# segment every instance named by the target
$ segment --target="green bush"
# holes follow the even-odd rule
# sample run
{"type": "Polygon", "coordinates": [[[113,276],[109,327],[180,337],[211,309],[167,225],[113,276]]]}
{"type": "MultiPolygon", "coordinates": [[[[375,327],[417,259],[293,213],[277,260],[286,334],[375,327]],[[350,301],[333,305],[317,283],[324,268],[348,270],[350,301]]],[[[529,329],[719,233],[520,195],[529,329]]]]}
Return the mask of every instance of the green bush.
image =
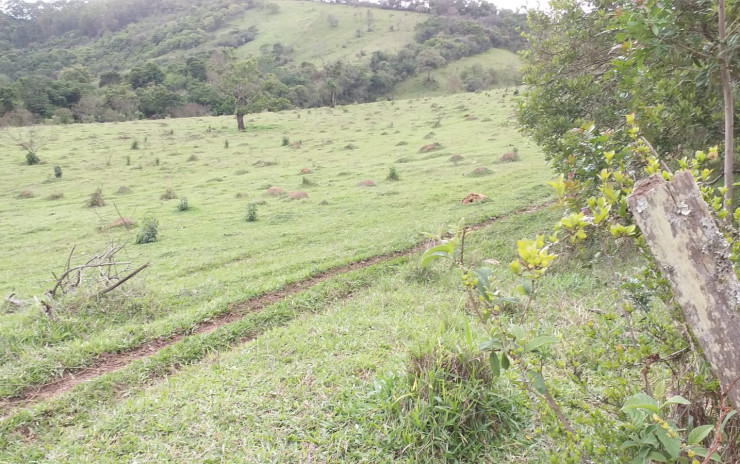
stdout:
{"type": "Polygon", "coordinates": [[[58,165],[54,167],[54,175],[56,179],[62,178],[62,168],[58,165]]]}
{"type": "Polygon", "coordinates": [[[288,137],[287,136],[283,136],[282,139],[282,146],[288,146],[290,142],[288,137]]]}
{"type": "Polygon", "coordinates": [[[40,163],[40,160],[38,156],[33,152],[28,152],[26,155],[26,161],[27,165],[35,165],[40,163]]]}
{"type": "Polygon", "coordinates": [[[131,149],[134,150],[138,150],[139,146],[138,141],[136,140],[134,140],[131,145],[131,149]]]}
{"type": "Polygon", "coordinates": [[[398,181],[401,179],[400,178],[397,171],[395,167],[391,167],[389,170],[388,176],[387,176],[386,180],[391,181],[398,181]]]}
{"type": "Polygon", "coordinates": [[[181,197],[178,206],[178,211],[187,211],[189,208],[189,206],[187,198],[183,197],[181,197]]]}
{"type": "Polygon", "coordinates": [[[152,243],[157,241],[158,227],[158,223],[157,219],[151,218],[146,218],[143,222],[141,227],[136,237],[135,243],[138,244],[152,243]]]}

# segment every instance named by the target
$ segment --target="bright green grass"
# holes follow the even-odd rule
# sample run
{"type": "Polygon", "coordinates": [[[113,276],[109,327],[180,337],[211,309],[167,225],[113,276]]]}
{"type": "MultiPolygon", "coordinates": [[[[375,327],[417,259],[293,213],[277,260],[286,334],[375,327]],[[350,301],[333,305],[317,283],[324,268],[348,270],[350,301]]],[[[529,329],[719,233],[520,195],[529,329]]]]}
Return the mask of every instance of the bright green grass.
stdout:
{"type": "MultiPolygon", "coordinates": [[[[418,271],[418,255],[407,263],[370,269],[350,281],[370,285],[350,299],[320,303],[322,293],[298,299],[313,309],[303,311],[294,306],[295,321],[266,332],[255,341],[224,352],[214,345],[212,357],[159,380],[139,365],[81,387],[63,397],[18,413],[1,423],[0,460],[4,462],[111,462],[132,461],[143,462],[419,462],[415,447],[399,447],[399,423],[387,416],[383,405],[395,399],[382,396],[377,383],[404,374],[409,352],[445,339],[447,344],[466,344],[468,326],[476,344],[485,337],[478,325],[462,311],[466,298],[460,287],[459,275],[440,262],[429,274],[418,271]],[[23,439],[27,426],[33,430],[33,440],[23,439]]],[[[603,345],[584,345],[587,332],[604,329],[617,343],[624,334],[624,323],[598,314],[613,314],[614,298],[603,282],[610,280],[605,262],[585,272],[564,262],[545,275],[536,302],[524,324],[538,332],[563,334],[563,341],[553,352],[553,365],[568,350],[579,349],[591,392],[601,393],[617,378],[640,387],[635,368],[626,376],[592,367],[591,361],[612,356],[603,345]]],[[[507,411],[519,407],[519,431],[504,431],[484,448],[476,462],[499,463],[546,462],[549,450],[557,449],[559,443],[537,435],[538,421],[526,411],[526,397],[512,387],[509,370],[496,386],[507,411]]],[[[496,279],[508,295],[516,285],[505,265],[514,256],[516,239],[548,230],[560,212],[543,211],[503,220],[469,237],[469,260],[495,259],[504,264],[495,268],[496,279]]],[[[559,369],[547,364],[550,387],[571,418],[579,412],[571,408],[589,399],[569,379],[570,367],[559,369]]],[[[517,313],[503,313],[504,320],[519,320],[517,313]]],[[[628,261],[619,267],[628,271],[633,264],[628,261]]],[[[341,288],[341,284],[328,283],[326,289],[341,288]]],[[[606,405],[594,404],[595,409],[610,410],[606,405]]],[[[428,457],[422,462],[446,462],[428,457]]],[[[172,351],[184,353],[189,351],[183,346],[172,351]]]]}
{"type": "Polygon", "coordinates": [[[96,354],[132,347],[154,338],[186,330],[200,321],[227,310],[227,304],[277,288],[325,269],[382,253],[408,248],[421,239],[420,233],[466,217],[471,223],[545,201],[551,194],[546,182],[551,176],[538,151],[509,126],[514,101],[496,91],[489,96],[469,95],[257,115],[248,121],[248,132],[239,134],[231,117],[186,119],[41,128],[49,144],[39,154],[44,164],[26,167],[23,153],[5,141],[0,154],[0,177],[14,180],[0,186],[1,243],[0,292],[29,300],[51,287],[51,272],[60,272],[72,246],[76,245],[75,264],[113,241],[132,241],[136,232],[107,228],[121,214],[139,223],[149,216],[159,219],[160,240],[150,245],[128,245],[128,257],[153,264],[127,288],[146,288],[146,296],[133,300],[123,313],[102,305],[75,312],[61,311],[55,319],[45,318],[33,304],[15,313],[0,315],[0,396],[12,395],[27,385],[47,381],[69,367],[85,366],[96,354]],[[308,199],[292,200],[267,196],[268,186],[307,191],[308,199]],[[168,187],[188,199],[191,210],[177,212],[177,200],[159,200],[168,187]],[[99,186],[108,205],[94,209],[84,208],[85,199],[99,186]],[[497,165],[497,160],[512,144],[518,146],[522,162],[497,165]],[[493,201],[466,207],[458,202],[470,192],[485,193],[493,201]],[[248,203],[261,200],[257,222],[244,222],[248,203]],[[493,174],[483,177],[467,176],[479,166],[487,166],[493,174]],[[438,141],[442,149],[420,154],[420,147],[438,141]],[[282,136],[301,143],[300,148],[281,147],[282,136]],[[401,181],[385,181],[390,167],[396,167],[401,181]],[[58,164],[63,168],[63,179],[53,179],[53,167],[58,164]],[[453,153],[465,156],[457,166],[447,160],[453,153]],[[374,180],[376,187],[357,187],[364,178],[374,180]],[[115,194],[121,185],[132,189],[131,195],[115,194]],[[33,198],[18,198],[22,190],[31,190],[33,198]],[[46,199],[55,193],[64,193],[60,200],[46,199]],[[304,167],[314,171],[310,174],[299,174],[304,167]],[[314,185],[302,186],[304,176],[314,185]],[[278,163],[260,168],[265,161],[278,163]],[[130,149],[136,139],[140,149],[130,149]]]}
{"type": "Polygon", "coordinates": [[[450,88],[448,81],[451,76],[459,76],[463,70],[474,65],[479,65],[486,70],[493,68],[498,72],[502,82],[501,87],[508,87],[513,77],[518,75],[521,64],[520,58],[513,52],[502,49],[492,49],[483,53],[451,62],[444,67],[431,72],[431,82],[428,82],[426,73],[411,77],[396,85],[392,94],[397,98],[417,98],[431,95],[440,96],[460,92],[461,88],[450,88]]]}
{"type": "Polygon", "coordinates": [[[239,48],[237,52],[243,56],[260,54],[260,46],[280,43],[285,47],[293,47],[294,53],[288,56],[296,63],[307,61],[320,65],[324,62],[342,60],[351,62],[368,61],[372,52],[377,51],[393,52],[414,41],[414,28],[417,23],[425,21],[429,15],[419,13],[378,9],[345,5],[332,5],[323,3],[279,0],[274,2],[281,7],[281,13],[272,15],[265,10],[255,11],[247,11],[241,20],[235,20],[231,24],[243,30],[253,25],[258,27],[259,32],[255,40],[239,48]],[[337,26],[332,28],[327,20],[330,14],[337,20],[337,26]],[[373,19],[370,32],[368,30],[367,11],[370,11],[373,19]]]}

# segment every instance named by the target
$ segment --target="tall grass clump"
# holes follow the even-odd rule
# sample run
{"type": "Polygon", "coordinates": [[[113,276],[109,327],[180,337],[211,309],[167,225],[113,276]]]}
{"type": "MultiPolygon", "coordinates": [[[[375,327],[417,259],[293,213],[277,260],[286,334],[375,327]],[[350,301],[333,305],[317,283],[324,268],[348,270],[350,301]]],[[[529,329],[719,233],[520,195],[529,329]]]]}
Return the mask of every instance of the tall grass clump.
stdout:
{"type": "Polygon", "coordinates": [[[187,198],[183,197],[182,197],[177,207],[178,211],[187,211],[189,208],[189,206],[187,198]]]}
{"type": "Polygon", "coordinates": [[[104,201],[101,188],[97,188],[90,196],[86,202],[86,206],[89,208],[92,208],[105,206],[105,201],[104,201]]]}
{"type": "Polygon", "coordinates": [[[452,460],[456,462],[480,462],[483,455],[487,455],[498,446],[502,447],[519,427],[525,416],[526,406],[518,402],[519,394],[510,389],[501,389],[501,379],[497,385],[491,373],[487,357],[472,348],[451,348],[439,344],[412,352],[405,372],[382,376],[376,381],[374,393],[379,400],[389,432],[389,445],[404,459],[411,459],[417,462],[434,462],[452,460]],[[503,392],[510,392],[511,398],[503,392]]]}
{"type": "Polygon", "coordinates": [[[395,167],[391,167],[389,170],[388,176],[387,176],[386,180],[391,181],[398,181],[401,179],[400,178],[397,171],[395,167]]]}
{"type": "Polygon", "coordinates": [[[55,178],[59,179],[62,178],[63,172],[62,173],[62,168],[58,165],[57,164],[54,168],[54,174],[55,178]]]}
{"type": "Polygon", "coordinates": [[[246,221],[249,222],[255,222],[257,219],[257,205],[254,203],[250,203],[247,208],[246,215],[246,221]]]}
{"type": "Polygon", "coordinates": [[[158,220],[153,218],[146,218],[143,222],[141,227],[136,237],[135,244],[143,244],[156,242],[158,239],[158,220]]]}

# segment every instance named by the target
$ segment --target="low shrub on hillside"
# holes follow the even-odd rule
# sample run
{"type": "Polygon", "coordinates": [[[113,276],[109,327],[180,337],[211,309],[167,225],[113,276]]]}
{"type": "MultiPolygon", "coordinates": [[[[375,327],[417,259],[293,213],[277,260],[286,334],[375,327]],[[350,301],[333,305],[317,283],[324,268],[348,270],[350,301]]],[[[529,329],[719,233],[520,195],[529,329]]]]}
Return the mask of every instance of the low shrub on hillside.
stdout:
{"type": "Polygon", "coordinates": [[[86,206],[89,208],[92,208],[105,206],[105,201],[104,201],[101,188],[97,188],[94,192],[90,194],[90,196],[86,202],[86,206]]]}
{"type": "Polygon", "coordinates": [[[158,220],[153,218],[146,218],[143,222],[141,227],[136,237],[135,244],[143,244],[156,242],[158,239],[158,220]]]}

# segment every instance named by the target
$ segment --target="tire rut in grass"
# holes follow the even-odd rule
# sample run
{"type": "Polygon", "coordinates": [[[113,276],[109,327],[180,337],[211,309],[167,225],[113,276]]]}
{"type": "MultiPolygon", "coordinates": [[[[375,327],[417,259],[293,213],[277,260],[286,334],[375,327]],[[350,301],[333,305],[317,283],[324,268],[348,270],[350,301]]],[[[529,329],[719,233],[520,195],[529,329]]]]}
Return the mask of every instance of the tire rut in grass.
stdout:
{"type": "MultiPolygon", "coordinates": [[[[163,349],[175,344],[190,336],[208,334],[224,326],[257,312],[286,298],[297,294],[338,275],[365,268],[386,261],[420,252],[428,245],[428,241],[423,241],[408,249],[383,254],[320,272],[303,280],[291,283],[278,290],[228,305],[228,311],[209,320],[201,322],[188,331],[152,340],[143,345],[125,351],[113,353],[103,353],[95,357],[93,365],[78,369],[68,367],[59,378],[45,384],[28,387],[15,396],[0,399],[0,408],[5,409],[4,414],[10,413],[12,409],[52,398],[71,390],[76,386],[102,375],[122,368],[137,360],[151,356],[163,349]]],[[[506,217],[534,212],[549,206],[554,202],[549,202],[544,204],[528,207],[508,215],[495,216],[469,227],[469,231],[480,230],[506,217]]]]}

